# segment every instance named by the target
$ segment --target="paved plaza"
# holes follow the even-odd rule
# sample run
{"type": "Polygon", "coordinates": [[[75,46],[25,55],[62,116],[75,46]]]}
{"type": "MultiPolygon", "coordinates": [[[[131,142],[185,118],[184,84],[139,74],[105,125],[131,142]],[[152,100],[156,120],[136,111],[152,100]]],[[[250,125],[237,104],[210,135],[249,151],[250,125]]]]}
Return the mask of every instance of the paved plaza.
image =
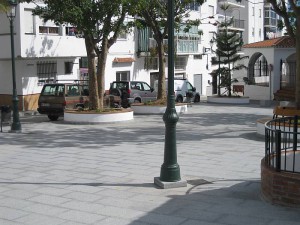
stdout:
{"type": "Polygon", "coordinates": [[[182,178],[187,180],[188,186],[183,188],[167,189],[160,189],[153,185],[153,178],[160,175],[160,167],[163,162],[165,125],[160,115],[136,115],[132,121],[94,125],[66,124],[62,119],[51,123],[45,115],[21,115],[22,133],[8,133],[9,127],[5,125],[0,136],[0,225],[145,225],[149,224],[168,225],[300,225],[300,209],[296,209],[273,205],[262,199],[260,191],[260,162],[264,155],[264,138],[256,134],[256,119],[272,116],[272,108],[253,104],[236,106],[212,104],[202,102],[187,108],[189,112],[181,116],[177,125],[177,149],[182,178]]]}

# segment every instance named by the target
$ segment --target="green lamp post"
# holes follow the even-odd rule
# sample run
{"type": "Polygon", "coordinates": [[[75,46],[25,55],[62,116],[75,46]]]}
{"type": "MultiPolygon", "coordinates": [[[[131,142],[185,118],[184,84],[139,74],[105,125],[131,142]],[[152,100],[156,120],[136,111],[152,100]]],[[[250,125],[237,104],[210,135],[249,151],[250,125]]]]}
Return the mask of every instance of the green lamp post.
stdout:
{"type": "Polygon", "coordinates": [[[12,68],[12,72],[13,92],[12,100],[13,106],[13,121],[11,127],[11,132],[21,132],[21,124],[19,119],[19,115],[18,104],[19,101],[17,93],[16,82],[15,62],[14,42],[14,21],[16,14],[16,7],[18,3],[17,0],[8,0],[8,3],[10,7],[10,11],[6,14],[10,22],[10,28],[11,48],[11,52],[12,68]]]}
{"type": "Polygon", "coordinates": [[[176,124],[179,118],[176,111],[175,106],[174,83],[174,0],[168,0],[168,84],[167,107],[163,117],[165,124],[165,140],[164,157],[164,161],[161,167],[160,178],[155,178],[154,182],[159,186],[163,188],[169,188],[187,186],[186,181],[181,180],[180,172],[180,168],[177,162],[176,136],[176,124]]]}

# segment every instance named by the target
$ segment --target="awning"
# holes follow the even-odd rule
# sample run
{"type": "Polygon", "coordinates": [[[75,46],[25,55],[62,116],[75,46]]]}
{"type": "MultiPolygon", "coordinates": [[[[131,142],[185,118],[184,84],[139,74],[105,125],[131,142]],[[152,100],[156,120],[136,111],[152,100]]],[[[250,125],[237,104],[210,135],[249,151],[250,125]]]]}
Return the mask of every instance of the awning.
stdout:
{"type": "Polygon", "coordinates": [[[113,62],[116,63],[131,63],[135,61],[135,59],[131,57],[124,57],[120,58],[116,57],[117,58],[114,58],[113,62]]]}

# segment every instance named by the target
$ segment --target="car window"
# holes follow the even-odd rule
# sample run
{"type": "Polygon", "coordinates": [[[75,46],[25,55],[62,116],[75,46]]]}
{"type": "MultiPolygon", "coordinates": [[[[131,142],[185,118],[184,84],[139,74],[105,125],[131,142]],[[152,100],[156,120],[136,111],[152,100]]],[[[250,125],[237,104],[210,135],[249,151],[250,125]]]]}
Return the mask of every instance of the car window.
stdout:
{"type": "Polygon", "coordinates": [[[116,82],[112,84],[112,88],[115,89],[128,89],[128,83],[126,82],[116,82]]]}
{"type": "Polygon", "coordinates": [[[186,83],[187,87],[188,92],[189,91],[193,91],[193,86],[188,82],[186,83]]]}
{"type": "Polygon", "coordinates": [[[56,96],[63,95],[64,91],[64,85],[45,85],[43,89],[41,95],[46,96],[56,96]]]}
{"type": "Polygon", "coordinates": [[[142,83],[138,82],[134,82],[136,83],[131,83],[131,89],[138,90],[143,90],[142,83]]]}
{"type": "Polygon", "coordinates": [[[69,96],[79,96],[80,94],[79,90],[79,86],[77,85],[68,85],[67,94],[69,96]]]}
{"type": "Polygon", "coordinates": [[[146,83],[143,83],[144,90],[147,91],[151,91],[151,87],[146,83]]]}
{"type": "Polygon", "coordinates": [[[82,95],[85,96],[89,96],[89,87],[87,85],[83,85],[85,86],[82,86],[82,95]]]}

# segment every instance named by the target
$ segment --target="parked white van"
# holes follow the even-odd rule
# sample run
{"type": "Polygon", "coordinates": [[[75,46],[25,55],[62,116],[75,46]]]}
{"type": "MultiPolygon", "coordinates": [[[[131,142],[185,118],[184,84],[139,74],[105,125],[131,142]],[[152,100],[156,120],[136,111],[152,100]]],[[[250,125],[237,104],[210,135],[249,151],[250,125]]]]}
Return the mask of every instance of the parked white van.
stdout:
{"type": "MultiPolygon", "coordinates": [[[[186,79],[174,79],[174,86],[175,98],[176,102],[200,102],[200,96],[199,92],[196,92],[196,88],[186,79]]],[[[154,86],[154,88],[157,92],[158,86],[158,81],[155,81],[154,86]]],[[[166,91],[168,88],[168,79],[166,79],[166,91]]]]}

